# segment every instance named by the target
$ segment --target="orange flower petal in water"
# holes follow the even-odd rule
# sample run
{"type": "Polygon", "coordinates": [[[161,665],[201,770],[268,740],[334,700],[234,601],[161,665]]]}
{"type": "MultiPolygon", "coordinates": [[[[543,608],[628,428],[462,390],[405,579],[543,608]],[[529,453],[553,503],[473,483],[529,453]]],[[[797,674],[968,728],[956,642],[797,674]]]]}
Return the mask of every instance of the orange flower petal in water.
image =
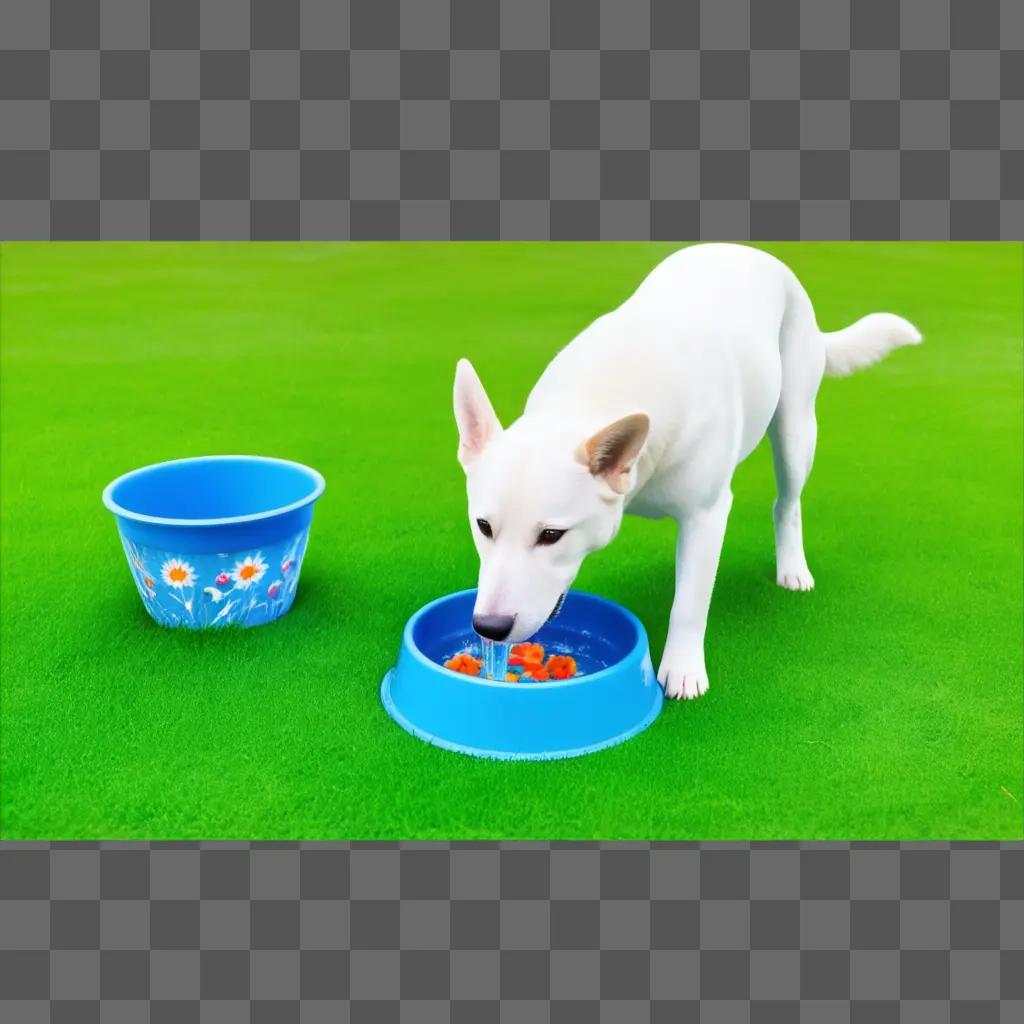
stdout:
{"type": "Polygon", "coordinates": [[[464,652],[454,656],[445,663],[445,667],[457,672],[469,675],[478,676],[481,669],[481,662],[469,653],[464,652]]]}
{"type": "Polygon", "coordinates": [[[572,678],[576,673],[576,664],[574,658],[568,655],[552,655],[548,660],[546,664],[546,668],[550,675],[556,679],[565,679],[572,678]]]}
{"type": "Polygon", "coordinates": [[[520,677],[517,674],[509,672],[510,673],[506,673],[506,682],[518,682],[520,677]]]}
{"type": "Polygon", "coordinates": [[[542,645],[535,643],[521,643],[512,646],[509,659],[509,665],[529,665],[534,664],[539,665],[543,663],[545,651],[542,645]]]}
{"type": "Polygon", "coordinates": [[[535,681],[550,681],[551,677],[546,668],[542,665],[536,665],[530,664],[522,677],[535,681]]]}

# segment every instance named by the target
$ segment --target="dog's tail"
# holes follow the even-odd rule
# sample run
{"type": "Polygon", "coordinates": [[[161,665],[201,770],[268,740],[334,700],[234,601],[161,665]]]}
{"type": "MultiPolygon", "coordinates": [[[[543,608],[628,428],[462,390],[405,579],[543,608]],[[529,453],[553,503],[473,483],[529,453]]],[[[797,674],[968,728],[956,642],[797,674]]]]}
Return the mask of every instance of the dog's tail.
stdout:
{"type": "Polygon", "coordinates": [[[891,313],[875,313],[866,316],[844,329],[834,332],[821,332],[825,347],[826,365],[825,371],[828,376],[842,377],[878,362],[894,349],[905,346],[921,344],[922,336],[915,326],[905,319],[891,313]]]}

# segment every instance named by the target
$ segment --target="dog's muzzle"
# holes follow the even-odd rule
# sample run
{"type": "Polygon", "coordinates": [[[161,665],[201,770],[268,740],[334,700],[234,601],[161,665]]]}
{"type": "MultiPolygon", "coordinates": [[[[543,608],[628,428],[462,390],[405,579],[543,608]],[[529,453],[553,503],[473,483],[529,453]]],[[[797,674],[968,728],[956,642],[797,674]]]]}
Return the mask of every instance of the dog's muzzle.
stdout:
{"type": "Polygon", "coordinates": [[[503,642],[511,631],[515,621],[515,616],[501,615],[474,615],[472,621],[475,632],[482,637],[498,642],[503,642]]]}

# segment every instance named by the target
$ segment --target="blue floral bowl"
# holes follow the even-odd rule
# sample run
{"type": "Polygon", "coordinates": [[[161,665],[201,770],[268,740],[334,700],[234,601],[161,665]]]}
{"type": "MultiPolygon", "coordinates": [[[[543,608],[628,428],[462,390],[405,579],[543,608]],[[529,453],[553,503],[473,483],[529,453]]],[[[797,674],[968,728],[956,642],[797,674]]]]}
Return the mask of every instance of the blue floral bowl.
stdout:
{"type": "Polygon", "coordinates": [[[198,629],[231,625],[255,626],[277,619],[292,606],[307,545],[314,503],[326,488],[319,472],[296,462],[257,456],[211,456],[166,462],[139,468],[112,481],[103,492],[103,503],[114,514],[132,575],[147,612],[162,626],[198,629]]]}

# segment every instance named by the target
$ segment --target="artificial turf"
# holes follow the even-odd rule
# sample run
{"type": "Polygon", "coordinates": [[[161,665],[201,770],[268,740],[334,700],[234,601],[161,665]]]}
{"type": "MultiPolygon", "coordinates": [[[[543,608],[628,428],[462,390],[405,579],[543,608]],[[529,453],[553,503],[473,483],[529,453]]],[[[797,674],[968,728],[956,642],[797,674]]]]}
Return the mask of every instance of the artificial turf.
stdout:
{"type": "MultiPolygon", "coordinates": [[[[808,595],[775,587],[771,524],[772,472],[764,445],[741,468],[706,640],[711,691],[699,701],[668,704],[652,728],[624,746],[571,762],[491,763],[436,750],[404,733],[382,712],[377,691],[408,615],[431,598],[472,584],[476,573],[449,399],[455,358],[471,355],[505,421],[513,419],[544,363],[590,319],[620,302],[672,245],[648,244],[7,244],[0,252],[0,354],[2,358],[2,721],[0,831],[5,839],[66,838],[1022,838],[1022,247],[1014,244],[801,244],[769,246],[803,278],[826,330],[878,309],[903,313],[922,328],[927,342],[849,380],[825,381],[818,402],[820,445],[804,503],[806,546],[818,589],[808,595]],[[256,630],[203,635],[161,630],[145,617],[99,491],[116,474],[151,461],[215,452],[257,452],[307,461],[326,475],[296,605],[282,621],[256,630]]],[[[628,519],[617,542],[586,562],[577,586],[615,598],[639,614],[659,658],[673,589],[674,525],[628,519]]]]}

